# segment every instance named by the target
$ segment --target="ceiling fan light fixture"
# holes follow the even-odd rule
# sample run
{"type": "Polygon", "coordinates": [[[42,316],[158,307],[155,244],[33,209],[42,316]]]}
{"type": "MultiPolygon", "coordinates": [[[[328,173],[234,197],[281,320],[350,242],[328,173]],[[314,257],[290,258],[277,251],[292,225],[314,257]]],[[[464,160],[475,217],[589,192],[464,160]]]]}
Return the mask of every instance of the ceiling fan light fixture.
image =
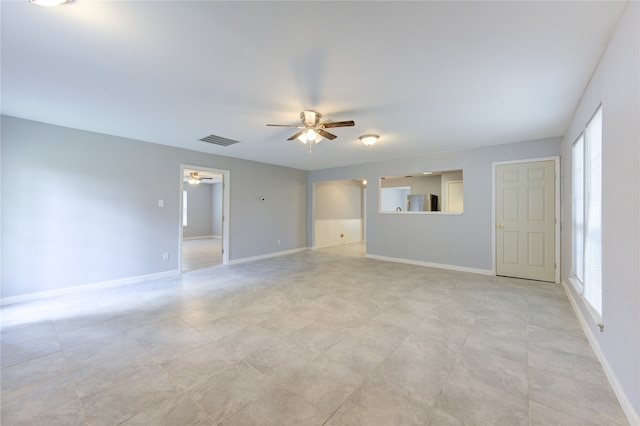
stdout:
{"type": "Polygon", "coordinates": [[[67,3],[68,3],[72,0],[27,0],[32,4],[47,7],[52,7],[60,5],[67,3]]]}
{"type": "Polygon", "coordinates": [[[350,127],[355,125],[354,120],[342,121],[331,121],[319,122],[322,115],[318,112],[310,110],[305,110],[300,113],[301,125],[267,124],[267,126],[296,128],[300,130],[286,140],[291,141],[296,139],[305,144],[309,143],[309,152],[311,153],[312,142],[318,143],[325,139],[332,140],[338,137],[326,130],[329,129],[344,127],[350,127]]]}
{"type": "Polygon", "coordinates": [[[367,146],[371,146],[375,144],[379,138],[379,135],[371,134],[367,134],[359,137],[359,138],[363,144],[367,146]]]}
{"type": "Polygon", "coordinates": [[[297,139],[303,143],[306,144],[308,141],[318,143],[324,139],[322,136],[313,129],[308,129],[302,133],[297,139]]]}
{"type": "Polygon", "coordinates": [[[189,177],[188,183],[192,185],[199,185],[201,180],[197,172],[191,172],[190,175],[190,179],[189,177]]]}

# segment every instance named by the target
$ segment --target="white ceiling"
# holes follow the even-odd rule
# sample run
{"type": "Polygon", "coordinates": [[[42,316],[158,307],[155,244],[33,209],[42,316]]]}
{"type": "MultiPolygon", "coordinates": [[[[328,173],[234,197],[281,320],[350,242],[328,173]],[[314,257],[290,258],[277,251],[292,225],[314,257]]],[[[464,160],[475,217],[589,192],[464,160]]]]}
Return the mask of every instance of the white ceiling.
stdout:
{"type": "Polygon", "coordinates": [[[581,95],[624,8],[627,1],[367,2],[76,1],[56,8],[41,8],[26,1],[1,1],[1,98],[2,114],[211,153],[310,170],[563,135],[581,95]],[[298,124],[302,109],[315,109],[334,121],[355,120],[355,127],[333,129],[338,138],[315,145],[312,156],[303,144],[286,140],[296,129],[265,127],[265,123],[298,124]],[[198,140],[211,134],[241,141],[231,147],[217,147],[198,140]],[[368,132],[381,135],[377,146],[363,147],[357,137],[368,132]]]}

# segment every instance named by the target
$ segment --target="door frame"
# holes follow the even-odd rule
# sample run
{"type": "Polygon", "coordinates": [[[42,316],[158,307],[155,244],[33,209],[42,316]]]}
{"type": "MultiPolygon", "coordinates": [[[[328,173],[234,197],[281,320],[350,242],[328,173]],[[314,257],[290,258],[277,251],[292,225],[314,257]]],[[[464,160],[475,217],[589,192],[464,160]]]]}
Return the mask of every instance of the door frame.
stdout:
{"type": "Polygon", "coordinates": [[[185,169],[214,173],[222,176],[223,189],[222,193],[223,205],[222,232],[222,265],[229,265],[229,251],[230,229],[229,223],[230,221],[230,172],[231,171],[187,164],[181,164],[180,169],[180,175],[179,196],[180,200],[179,217],[179,243],[178,252],[179,254],[178,269],[182,274],[182,259],[183,225],[183,208],[184,174],[185,169]]]}
{"type": "Polygon", "coordinates": [[[555,222],[555,227],[554,231],[555,235],[554,250],[555,263],[554,280],[555,283],[560,283],[560,179],[560,156],[547,157],[528,159],[497,162],[492,163],[492,213],[491,217],[492,237],[492,275],[497,276],[497,268],[496,263],[497,249],[496,236],[497,232],[496,221],[496,167],[499,166],[513,164],[522,164],[534,162],[549,161],[554,161],[555,183],[555,204],[554,208],[555,222]]]}

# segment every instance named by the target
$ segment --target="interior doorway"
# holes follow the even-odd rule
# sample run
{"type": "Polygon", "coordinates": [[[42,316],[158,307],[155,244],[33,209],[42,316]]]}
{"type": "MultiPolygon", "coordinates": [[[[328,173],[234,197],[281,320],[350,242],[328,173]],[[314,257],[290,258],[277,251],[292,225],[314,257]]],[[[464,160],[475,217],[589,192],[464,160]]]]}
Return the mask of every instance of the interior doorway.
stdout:
{"type": "Polygon", "coordinates": [[[349,179],[345,180],[322,182],[316,182],[313,186],[313,249],[337,248],[341,246],[351,245],[350,253],[360,253],[363,257],[366,253],[366,179],[349,179]]]}
{"type": "Polygon", "coordinates": [[[190,165],[182,165],[180,183],[181,204],[179,229],[180,229],[180,261],[179,268],[183,272],[229,263],[229,171],[190,165]]]}

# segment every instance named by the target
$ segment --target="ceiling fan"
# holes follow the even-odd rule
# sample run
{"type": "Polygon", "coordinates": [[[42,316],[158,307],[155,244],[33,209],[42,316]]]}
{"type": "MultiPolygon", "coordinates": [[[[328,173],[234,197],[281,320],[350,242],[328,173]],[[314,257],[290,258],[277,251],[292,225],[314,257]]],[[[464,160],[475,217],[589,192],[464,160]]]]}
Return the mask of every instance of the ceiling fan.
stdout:
{"type": "MultiPolygon", "coordinates": [[[[299,129],[301,130],[287,139],[288,140],[292,140],[297,139],[306,144],[308,141],[318,143],[324,138],[331,140],[335,139],[337,136],[326,131],[325,129],[354,126],[355,124],[354,120],[336,122],[332,121],[325,121],[321,123],[320,120],[322,114],[318,112],[310,110],[305,110],[300,113],[301,125],[291,125],[267,124],[267,126],[286,127],[299,129]]],[[[311,153],[311,142],[309,145],[311,153]]]]}
{"type": "Polygon", "coordinates": [[[195,185],[199,184],[202,180],[209,179],[214,179],[211,177],[204,177],[200,176],[198,172],[190,172],[188,177],[189,177],[188,181],[186,181],[190,184],[195,185]]]}

